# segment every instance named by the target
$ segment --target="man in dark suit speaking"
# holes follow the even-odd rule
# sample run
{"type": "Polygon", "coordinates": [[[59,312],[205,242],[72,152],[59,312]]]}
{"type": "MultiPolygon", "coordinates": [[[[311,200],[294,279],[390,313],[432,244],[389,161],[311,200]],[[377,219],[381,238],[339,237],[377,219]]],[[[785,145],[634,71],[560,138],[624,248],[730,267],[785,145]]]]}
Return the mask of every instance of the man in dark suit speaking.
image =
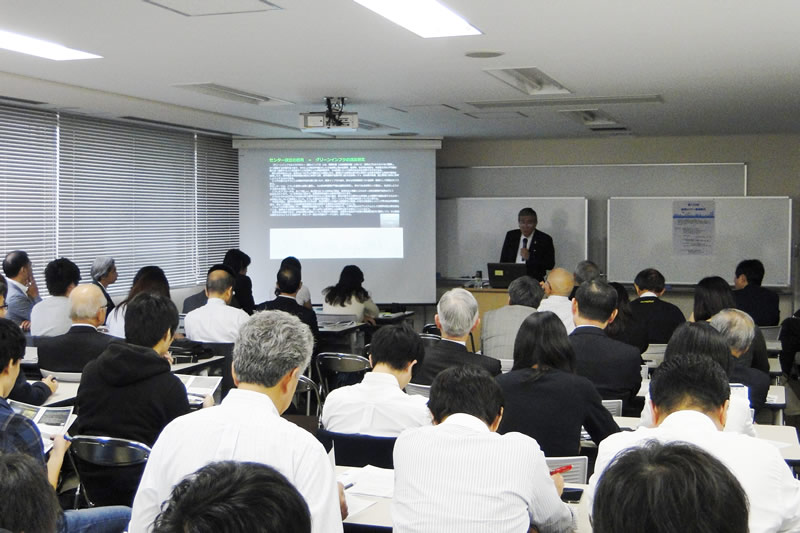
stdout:
{"type": "Polygon", "coordinates": [[[521,210],[518,215],[519,229],[510,231],[506,234],[501,253],[500,262],[515,263],[526,263],[528,275],[540,281],[544,281],[546,272],[554,267],[554,248],[552,238],[544,232],[536,230],[538,220],[536,212],[529,206],[521,210]]]}
{"type": "Polygon", "coordinates": [[[277,275],[276,289],[277,287],[277,297],[273,300],[264,302],[256,306],[256,311],[271,310],[277,310],[284,311],[296,316],[311,329],[313,335],[316,343],[318,341],[319,333],[318,323],[315,312],[297,303],[296,296],[302,284],[300,271],[294,268],[287,266],[280,269],[277,275]]]}

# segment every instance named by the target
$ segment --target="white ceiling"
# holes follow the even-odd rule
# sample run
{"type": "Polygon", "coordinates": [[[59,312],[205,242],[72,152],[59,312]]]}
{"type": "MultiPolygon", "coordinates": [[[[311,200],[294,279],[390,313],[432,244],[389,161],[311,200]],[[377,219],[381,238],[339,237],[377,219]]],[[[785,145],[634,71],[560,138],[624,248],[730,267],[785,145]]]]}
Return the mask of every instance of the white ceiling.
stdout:
{"type": "Polygon", "coordinates": [[[359,118],[389,126],[355,135],[376,136],[405,132],[449,138],[518,138],[599,136],[559,110],[598,108],[640,136],[767,133],[800,133],[800,2],[796,0],[560,0],[443,0],[483,32],[481,36],[423,39],[349,0],[270,0],[282,9],[275,10],[258,0],[155,0],[214,10],[267,10],[247,13],[188,17],[141,0],[4,0],[0,6],[0,29],[42,38],[105,57],[97,60],[57,62],[0,50],[0,96],[41,101],[58,108],[109,117],[132,116],[255,137],[282,138],[319,137],[298,130],[298,113],[323,110],[323,96],[347,96],[346,110],[358,112],[359,118]],[[485,74],[482,69],[536,67],[572,91],[572,98],[660,96],[663,102],[504,107],[502,118],[472,118],[492,109],[479,109],[470,103],[513,100],[538,101],[548,97],[530,97],[485,74]],[[211,82],[292,102],[281,106],[263,106],[229,101],[180,89],[175,84],[211,82]],[[502,51],[505,55],[492,59],[468,59],[464,53],[478,50],[502,51]]]}

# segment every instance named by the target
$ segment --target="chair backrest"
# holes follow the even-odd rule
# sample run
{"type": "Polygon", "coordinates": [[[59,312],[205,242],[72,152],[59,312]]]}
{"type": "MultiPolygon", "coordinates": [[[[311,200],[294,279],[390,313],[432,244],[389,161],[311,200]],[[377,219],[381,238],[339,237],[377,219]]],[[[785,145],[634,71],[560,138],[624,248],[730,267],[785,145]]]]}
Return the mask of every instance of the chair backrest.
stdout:
{"type": "Polygon", "coordinates": [[[367,465],[371,465],[382,468],[393,468],[393,453],[396,437],[380,437],[357,434],[347,434],[331,432],[324,429],[318,429],[316,436],[329,452],[333,446],[336,465],[345,466],[363,467],[367,465]]]}
{"type": "Polygon", "coordinates": [[[411,383],[408,383],[405,388],[406,393],[410,395],[418,395],[423,396],[429,399],[430,390],[431,386],[411,383]]]}
{"type": "Polygon", "coordinates": [[[588,475],[588,456],[566,456],[564,457],[546,457],[545,459],[550,471],[563,466],[571,465],[572,469],[561,474],[565,482],[581,484],[586,484],[588,475]]]}
{"type": "Polygon", "coordinates": [[[428,323],[430,324],[425,324],[422,329],[422,333],[424,334],[428,334],[435,335],[439,337],[441,337],[441,333],[440,329],[435,325],[437,324],[428,323]]]}
{"type": "MultiPolygon", "coordinates": [[[[312,393],[316,401],[316,412],[315,416],[319,417],[321,410],[321,400],[319,388],[315,382],[305,375],[299,375],[298,384],[295,393],[295,395],[306,393],[312,393]]],[[[306,405],[306,415],[311,416],[311,400],[309,396],[306,405]]]]}
{"type": "Polygon", "coordinates": [[[235,388],[232,375],[232,356],[234,345],[234,343],[202,343],[204,347],[210,349],[215,355],[224,357],[222,368],[222,381],[220,385],[220,391],[221,399],[224,399],[229,391],[233,388],[235,388]]]}
{"type": "Polygon", "coordinates": [[[602,400],[603,406],[610,412],[612,416],[622,416],[622,412],[623,402],[621,399],[614,399],[612,400],[602,400]]]}
{"type": "Polygon", "coordinates": [[[109,467],[122,466],[131,466],[145,463],[149,457],[151,451],[150,447],[140,442],[124,439],[99,436],[88,436],[82,435],[71,438],[70,452],[83,461],[99,466],[109,467]]]}
{"type": "Polygon", "coordinates": [[[40,369],[42,376],[46,376],[51,375],[57,379],[58,381],[79,383],[81,380],[82,372],[60,372],[52,371],[41,368],[40,369]]]}
{"type": "Polygon", "coordinates": [[[323,352],[317,355],[316,361],[317,371],[320,378],[320,383],[323,395],[326,396],[333,389],[329,380],[335,374],[343,374],[362,373],[372,369],[368,359],[359,355],[330,352],[323,352]]]}

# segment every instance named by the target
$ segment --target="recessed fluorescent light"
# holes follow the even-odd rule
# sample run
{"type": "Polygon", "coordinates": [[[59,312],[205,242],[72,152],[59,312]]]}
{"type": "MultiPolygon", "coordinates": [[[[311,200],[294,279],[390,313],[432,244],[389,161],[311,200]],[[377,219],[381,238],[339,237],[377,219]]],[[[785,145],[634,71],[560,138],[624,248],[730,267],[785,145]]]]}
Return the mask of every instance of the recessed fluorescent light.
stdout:
{"type": "Polygon", "coordinates": [[[0,48],[57,61],[102,58],[101,56],[69,48],[59,44],[0,30],[0,48]]]}
{"type": "Polygon", "coordinates": [[[451,10],[435,0],[354,0],[354,1],[418,35],[425,38],[473,35],[480,35],[481,32],[451,10]]]}

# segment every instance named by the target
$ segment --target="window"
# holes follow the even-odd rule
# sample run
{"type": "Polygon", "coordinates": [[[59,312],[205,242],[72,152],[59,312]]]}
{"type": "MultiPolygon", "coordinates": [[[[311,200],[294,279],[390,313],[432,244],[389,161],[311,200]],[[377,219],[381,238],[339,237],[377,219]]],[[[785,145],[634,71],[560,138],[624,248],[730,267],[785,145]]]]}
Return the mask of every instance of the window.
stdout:
{"type": "Polygon", "coordinates": [[[157,265],[164,269],[172,287],[188,286],[204,281],[207,268],[213,263],[221,261],[227,248],[238,247],[238,160],[229,140],[78,116],[49,114],[11,108],[0,108],[0,187],[14,189],[29,181],[28,175],[35,177],[37,185],[23,198],[30,209],[9,192],[0,203],[0,209],[14,214],[25,208],[25,213],[3,222],[4,234],[0,233],[4,250],[27,249],[35,259],[35,269],[41,290],[44,284],[40,276],[46,263],[56,257],[67,257],[80,266],[83,280],[89,280],[92,261],[101,254],[115,257],[120,279],[110,289],[117,294],[126,293],[136,272],[142,266],[157,265]],[[18,137],[21,128],[43,145],[38,150],[7,154],[5,139],[18,137]],[[41,116],[44,124],[30,134],[30,113],[41,116]],[[49,139],[49,146],[39,138],[49,139]],[[7,158],[10,171],[4,167],[7,158]]]}

